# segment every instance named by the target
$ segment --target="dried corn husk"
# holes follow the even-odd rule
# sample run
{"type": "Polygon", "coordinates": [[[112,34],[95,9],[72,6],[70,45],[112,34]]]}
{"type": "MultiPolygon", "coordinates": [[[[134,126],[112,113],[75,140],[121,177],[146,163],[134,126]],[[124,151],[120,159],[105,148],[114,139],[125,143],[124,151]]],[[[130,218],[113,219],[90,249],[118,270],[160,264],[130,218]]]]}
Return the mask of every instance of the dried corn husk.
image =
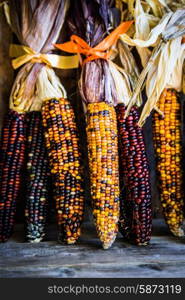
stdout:
{"type": "MultiPolygon", "coordinates": [[[[69,27],[71,34],[75,34],[86,41],[91,47],[93,47],[100,43],[109,33],[110,29],[112,29],[114,25],[116,25],[115,19],[112,15],[118,11],[113,10],[109,0],[102,1],[96,0],[91,1],[77,1],[71,2],[71,4],[68,21],[69,27]]],[[[79,85],[80,92],[81,96],[85,103],[99,102],[104,101],[114,106],[117,102],[117,97],[114,82],[110,71],[109,64],[106,60],[101,59],[97,59],[83,64],[80,76],[79,85]]]]}
{"type": "Polygon", "coordinates": [[[3,7],[4,11],[4,14],[7,22],[10,27],[11,25],[10,16],[10,12],[9,8],[8,1],[4,1],[0,3],[0,7],[3,7]]]}
{"type": "MultiPolygon", "coordinates": [[[[140,41],[138,40],[147,41],[149,38],[149,36],[152,29],[154,27],[158,24],[164,12],[161,5],[158,0],[147,0],[146,2],[139,0],[135,0],[137,1],[124,1],[127,3],[128,7],[128,12],[132,14],[135,20],[134,32],[129,30],[129,34],[125,35],[122,35],[123,41],[129,44],[129,43],[126,37],[132,38],[133,40],[137,42],[133,45],[136,46],[136,47],[141,59],[142,66],[145,66],[148,61],[151,54],[151,52],[147,47],[149,46],[143,47],[142,48],[136,43],[140,41]]],[[[120,10],[121,8],[120,1],[118,1],[117,6],[120,10]]],[[[126,16],[126,12],[124,10],[124,17],[126,16]]],[[[122,15],[123,17],[123,13],[122,11],[122,15]]]]}
{"type": "Polygon", "coordinates": [[[182,36],[185,34],[185,9],[178,9],[172,16],[169,22],[166,27],[164,32],[162,34],[164,42],[165,41],[166,41],[177,38],[177,37],[182,36]]]}
{"type": "MultiPolygon", "coordinates": [[[[135,25],[135,33],[134,37],[135,39],[146,40],[148,39],[151,29],[150,24],[150,20],[153,19],[153,16],[146,13],[145,12],[141,4],[141,2],[140,0],[136,0],[135,11],[134,9],[135,25]]],[[[150,56],[151,56],[151,51],[147,48],[141,48],[136,46],[136,47],[141,59],[142,66],[145,66],[148,61],[150,56]]],[[[159,21],[160,19],[157,18],[155,26],[159,21]]]]}
{"type": "Polygon", "coordinates": [[[163,1],[157,0],[146,0],[146,1],[154,16],[161,18],[164,13],[164,7],[167,8],[167,4],[162,0],[163,1]]]}
{"type": "Polygon", "coordinates": [[[117,98],[117,104],[122,103],[124,103],[126,107],[127,106],[130,100],[132,95],[131,84],[129,80],[129,76],[128,75],[123,68],[120,67],[111,61],[109,61],[109,68],[114,82],[117,98]]]}
{"type": "Polygon", "coordinates": [[[176,1],[172,0],[158,0],[163,4],[162,2],[165,2],[171,10],[176,11],[177,9],[185,7],[185,0],[174,0],[176,1]]]}
{"type": "Polygon", "coordinates": [[[154,27],[151,31],[149,35],[147,40],[137,39],[133,39],[131,38],[126,34],[121,35],[120,38],[122,41],[131,46],[134,46],[144,48],[153,46],[154,47],[159,42],[159,38],[162,33],[165,29],[170,19],[173,14],[174,13],[170,12],[166,14],[165,14],[161,20],[160,20],[159,24],[154,27]]]}
{"type": "MultiPolygon", "coordinates": [[[[54,49],[53,45],[57,40],[64,22],[65,17],[69,4],[69,0],[55,0],[51,1],[47,0],[35,0],[31,1],[27,0],[12,0],[10,3],[10,18],[12,31],[16,34],[21,44],[27,46],[32,49],[37,53],[51,53],[54,49]]],[[[45,64],[30,61],[21,68],[16,78],[11,92],[10,101],[10,108],[19,112],[22,112],[41,109],[42,101],[45,94],[44,90],[48,92],[48,97],[51,96],[57,95],[62,98],[65,93],[64,90],[54,72],[45,64]],[[37,84],[38,75],[40,77],[37,84]]]]}
{"type": "MultiPolygon", "coordinates": [[[[164,0],[145,0],[147,1],[142,1],[141,3],[146,12],[150,13],[148,12],[151,10],[154,16],[160,17],[161,16],[163,12],[163,8],[167,6],[166,1],[164,0]]],[[[124,3],[128,5],[128,9],[129,13],[131,13],[134,17],[135,5],[135,0],[116,0],[116,6],[118,9],[122,9],[122,3],[124,3]]]]}
{"type": "MultiPolygon", "coordinates": [[[[118,160],[117,137],[116,118],[115,109],[106,104],[115,105],[117,102],[117,95],[114,82],[111,71],[111,67],[116,72],[114,64],[109,64],[108,60],[102,59],[97,57],[91,61],[86,60],[82,67],[79,85],[80,89],[80,93],[84,101],[88,108],[87,121],[87,129],[88,151],[91,173],[92,197],[93,211],[97,232],[104,249],[108,249],[114,241],[118,230],[119,210],[119,195],[118,160]],[[98,178],[105,178],[104,182],[108,182],[105,186],[105,195],[110,188],[112,192],[110,197],[117,198],[114,205],[110,206],[111,213],[104,214],[105,203],[103,199],[99,200],[98,189],[93,189],[100,181],[100,187],[104,186],[98,178]],[[111,162],[111,166],[106,159],[103,164],[103,157],[107,154],[101,146],[102,143],[109,144],[111,148],[111,153],[116,164],[111,162]],[[112,179],[108,181],[102,170],[106,165],[113,169],[112,179]],[[109,138],[106,131],[102,133],[102,127],[105,123],[103,113],[106,117],[106,123],[109,131],[111,127],[112,138],[109,138]],[[97,154],[91,136],[95,134],[100,140],[96,144],[100,146],[97,154]],[[95,159],[94,153],[101,157],[100,161],[95,159]],[[98,116],[92,124],[92,116],[98,116]],[[111,124],[115,124],[115,133],[111,124]],[[109,218],[113,215],[113,221],[109,218]],[[108,113],[110,109],[112,116],[108,113]],[[103,107],[103,111],[98,109],[103,107]],[[98,117],[100,112],[102,117],[98,117]],[[101,143],[101,135],[103,138],[101,143]],[[95,122],[97,122],[97,128],[95,122]]],[[[116,22],[112,23],[113,19],[112,1],[108,0],[80,0],[71,2],[71,8],[69,12],[69,16],[68,23],[71,30],[71,34],[75,34],[86,42],[92,48],[99,44],[109,34],[109,30],[112,29],[116,22]]],[[[113,203],[112,200],[107,198],[107,203],[113,203]]]]}
{"type": "Polygon", "coordinates": [[[79,87],[82,98],[86,103],[93,103],[104,101],[109,104],[112,105],[117,104],[117,96],[116,94],[114,82],[109,68],[109,64],[107,61],[101,60],[99,60],[101,59],[86,63],[82,69],[82,70],[79,82],[79,87]]]}
{"type": "MultiPolygon", "coordinates": [[[[45,68],[42,68],[38,75],[37,81],[36,84],[36,89],[35,102],[37,102],[42,105],[43,101],[45,101],[54,98],[58,99],[59,98],[67,98],[67,94],[65,89],[61,83],[59,79],[56,75],[53,69],[50,68],[46,66],[45,68]]],[[[33,110],[33,108],[31,105],[30,110],[33,110]]],[[[39,110],[41,106],[37,108],[39,110]]]]}
{"type": "Polygon", "coordinates": [[[132,105],[135,103],[138,94],[143,86],[145,79],[147,75],[146,86],[146,91],[148,99],[144,107],[139,121],[139,125],[142,126],[149,115],[153,109],[157,107],[157,102],[164,88],[173,88],[178,91],[182,91],[182,74],[183,66],[185,55],[185,46],[183,43],[184,28],[185,20],[185,9],[180,9],[175,12],[171,17],[164,31],[161,36],[161,41],[156,48],[147,65],[141,74],[136,88],[129,106],[127,110],[127,115],[132,105]],[[173,27],[173,33],[171,32],[173,27]],[[179,29],[180,24],[180,31],[179,29]]]}
{"type": "MultiPolygon", "coordinates": [[[[158,26],[157,26],[151,31],[151,25],[150,21],[155,19],[155,25],[159,22],[160,18],[148,14],[150,8],[149,4],[153,3],[153,10],[157,5],[158,1],[147,1],[145,9],[143,7],[143,2],[137,0],[134,7],[134,2],[126,1],[128,5],[133,5],[129,9],[134,15],[136,22],[135,28],[136,30],[135,35],[136,39],[133,40],[128,34],[121,35],[121,42],[117,43],[117,48],[112,48],[113,52],[112,59],[114,59],[119,53],[119,57],[121,61],[121,66],[114,71],[111,67],[113,77],[115,82],[116,90],[118,95],[118,103],[123,102],[127,106],[131,107],[131,94],[135,88],[138,80],[139,74],[136,64],[128,47],[124,42],[125,42],[132,46],[136,46],[141,58],[142,64],[145,66],[151,55],[151,51],[146,47],[153,46],[157,43],[159,39],[159,35],[162,33],[172,14],[171,12],[163,18],[158,26]],[[122,94],[122,101],[119,100],[122,94]],[[125,89],[124,93],[122,89],[125,89]],[[142,44],[142,47],[139,46],[142,44]]],[[[142,104],[140,92],[138,92],[134,103],[136,102],[138,106],[142,104]]],[[[121,7],[119,0],[116,7],[121,7]]],[[[156,15],[159,14],[156,7],[156,15]]]]}
{"type": "Polygon", "coordinates": [[[152,0],[146,0],[147,2],[151,2],[150,6],[153,7],[153,3],[152,2],[156,2],[156,7],[159,6],[161,6],[160,9],[165,9],[167,11],[171,11],[169,10],[175,11],[180,8],[183,8],[185,5],[185,0],[157,0],[158,1],[152,0]]]}
{"type": "Polygon", "coordinates": [[[150,114],[153,109],[157,106],[157,102],[161,94],[165,88],[172,88],[180,92],[182,89],[182,75],[183,65],[185,57],[185,46],[182,42],[182,36],[170,41],[162,45],[162,49],[160,54],[154,62],[148,74],[146,84],[146,91],[148,99],[145,105],[141,114],[139,122],[138,121],[139,127],[143,125],[146,119],[150,114]]]}
{"type": "MultiPolygon", "coordinates": [[[[118,57],[120,61],[120,63],[118,67],[117,63],[109,62],[110,68],[115,85],[117,95],[118,99],[118,103],[122,103],[127,107],[130,102],[133,91],[135,89],[138,79],[139,75],[139,71],[137,65],[133,56],[128,46],[120,40],[117,44],[113,49],[113,53],[111,57],[111,60],[115,61],[118,57]]],[[[141,100],[141,96],[139,93],[137,101],[137,105],[140,106],[142,102],[141,100]]]]}
{"type": "Polygon", "coordinates": [[[182,90],[185,95],[185,64],[184,62],[183,68],[183,72],[182,85],[182,90]]]}

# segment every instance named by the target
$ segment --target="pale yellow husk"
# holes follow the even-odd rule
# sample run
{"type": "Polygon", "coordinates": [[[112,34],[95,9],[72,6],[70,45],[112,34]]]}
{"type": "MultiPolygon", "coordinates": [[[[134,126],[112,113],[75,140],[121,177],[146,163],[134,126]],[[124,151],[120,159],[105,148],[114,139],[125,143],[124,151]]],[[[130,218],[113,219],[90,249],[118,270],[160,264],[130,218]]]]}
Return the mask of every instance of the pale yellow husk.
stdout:
{"type": "Polygon", "coordinates": [[[8,1],[4,1],[0,3],[0,7],[3,7],[5,16],[6,18],[6,20],[9,26],[11,25],[10,14],[10,9],[8,3],[8,1]]]}
{"type": "Polygon", "coordinates": [[[148,99],[142,111],[138,124],[139,126],[143,125],[146,119],[150,114],[153,109],[157,106],[157,102],[161,94],[165,88],[172,88],[180,92],[182,89],[182,77],[183,65],[185,57],[185,44],[182,44],[182,36],[173,40],[169,41],[165,44],[162,44],[160,53],[153,62],[151,69],[149,70],[146,82],[146,91],[148,99]]]}
{"type": "MultiPolygon", "coordinates": [[[[160,17],[161,15],[164,11],[168,11],[170,10],[175,11],[180,8],[183,8],[185,5],[185,0],[143,0],[141,2],[143,7],[146,9],[144,10],[148,12],[152,10],[153,15],[160,17]]],[[[134,14],[134,10],[135,0],[116,0],[116,7],[120,9],[122,9],[122,4],[124,3],[128,5],[128,12],[133,15],[134,14]]]]}
{"type": "Polygon", "coordinates": [[[139,120],[139,126],[143,125],[146,119],[150,114],[153,109],[155,109],[162,114],[157,108],[157,102],[164,88],[173,88],[178,91],[182,90],[183,83],[182,78],[185,46],[182,42],[182,38],[185,32],[185,20],[184,18],[185,10],[181,9],[173,13],[173,12],[168,13],[163,17],[158,25],[152,29],[147,40],[133,40],[127,35],[122,35],[121,38],[125,42],[132,46],[135,46],[139,48],[154,47],[153,51],[148,62],[140,75],[135,89],[127,109],[125,116],[127,116],[131,108],[136,102],[138,95],[146,85],[146,92],[148,99],[144,107],[139,120]]]}
{"type": "Polygon", "coordinates": [[[70,4],[68,0],[62,1],[58,0],[50,2],[46,10],[44,1],[36,2],[34,3],[32,8],[28,9],[28,0],[24,0],[20,10],[14,8],[13,3],[4,3],[4,8],[7,21],[13,31],[24,45],[11,45],[10,50],[10,54],[13,58],[12,63],[14,69],[20,68],[11,91],[9,108],[20,113],[34,111],[40,111],[44,100],[52,98],[62,98],[66,97],[66,92],[59,79],[52,68],[60,68],[64,69],[69,68],[78,68],[78,61],[77,57],[63,57],[52,53],[55,44],[59,36],[62,27],[70,4]],[[25,22],[16,22],[18,17],[22,18],[25,22]],[[48,26],[44,27],[43,28],[42,21],[48,22],[48,26]],[[54,14],[53,12],[58,12],[58,14],[54,14]]]}
{"type": "MultiPolygon", "coordinates": [[[[142,65],[144,67],[148,61],[151,55],[151,51],[148,49],[148,45],[152,45],[156,43],[158,37],[163,29],[162,25],[161,28],[157,28],[155,32],[152,32],[152,38],[150,35],[151,31],[159,22],[161,18],[165,12],[162,6],[158,0],[147,0],[145,1],[138,0],[134,1],[124,1],[128,6],[128,10],[122,12],[122,16],[124,15],[125,18],[134,18],[135,21],[132,27],[132,32],[131,29],[127,34],[123,34],[121,37],[124,42],[131,46],[135,46],[140,56],[142,65]],[[144,42],[150,40],[145,44],[144,46],[144,42]],[[142,42],[142,48],[140,45],[142,42]],[[151,38],[153,39],[151,43],[151,38]],[[134,26],[134,32],[133,30],[134,26]]],[[[117,6],[121,11],[121,1],[117,1],[117,6]]],[[[124,20],[122,17],[122,22],[124,20]]]]}
{"type": "Polygon", "coordinates": [[[184,62],[183,68],[183,72],[182,85],[182,90],[185,95],[185,64],[184,62]]]}
{"type": "Polygon", "coordinates": [[[31,95],[28,99],[24,97],[24,91],[26,83],[27,77],[32,66],[32,64],[30,63],[21,70],[19,78],[17,78],[16,83],[13,87],[10,97],[10,108],[20,113],[25,112],[36,111],[40,111],[44,100],[55,98],[66,98],[66,92],[64,88],[59,79],[52,68],[45,66],[41,69],[38,75],[36,83],[32,90],[31,95]]]}
{"type": "MultiPolygon", "coordinates": [[[[158,24],[160,19],[159,18],[155,18],[154,16],[147,13],[144,10],[140,0],[136,0],[136,3],[134,11],[135,25],[135,32],[134,39],[139,40],[144,40],[144,41],[148,40],[150,32],[151,32],[151,19],[153,22],[155,27],[158,24]]],[[[148,61],[150,56],[151,56],[151,52],[147,47],[143,48],[141,48],[136,45],[136,47],[141,59],[142,66],[145,66],[148,61]]]]}
{"type": "MultiPolygon", "coordinates": [[[[134,89],[135,89],[137,81],[138,81],[139,73],[135,60],[129,48],[126,44],[121,41],[118,41],[117,45],[112,49],[112,54],[110,62],[109,60],[109,65],[110,69],[115,85],[116,91],[118,98],[118,104],[123,103],[126,107],[129,105],[132,95],[134,89]],[[114,62],[112,62],[117,60],[119,58],[120,63],[119,67],[118,64],[114,62]]],[[[142,95],[138,94],[136,103],[139,107],[140,106],[142,102],[141,100],[141,96],[142,95]]]]}
{"type": "Polygon", "coordinates": [[[109,61],[109,66],[111,74],[113,78],[116,90],[118,104],[121,103],[125,104],[127,106],[131,98],[132,94],[132,92],[128,74],[124,71],[125,70],[114,63],[115,62],[109,61]]]}
{"type": "Polygon", "coordinates": [[[41,102],[45,101],[49,99],[56,98],[56,99],[61,98],[67,98],[67,93],[64,87],[61,83],[60,80],[55,73],[53,69],[46,66],[44,69],[43,67],[39,74],[38,79],[36,83],[36,88],[37,94],[39,99],[41,99],[41,102]]]}
{"type": "MultiPolygon", "coordinates": [[[[153,14],[154,15],[159,17],[164,9],[162,8],[167,6],[164,0],[147,0],[145,1],[141,1],[141,3],[146,12],[149,13],[151,10],[153,14]]],[[[134,16],[135,2],[137,1],[133,0],[116,0],[116,7],[121,10],[123,6],[121,5],[124,3],[128,5],[128,12],[134,16]]]]}
{"type": "Polygon", "coordinates": [[[120,35],[120,39],[124,42],[130,46],[135,46],[141,48],[152,47],[156,46],[159,41],[160,36],[165,29],[166,26],[170,19],[173,14],[171,11],[170,13],[168,13],[161,19],[160,23],[153,28],[150,32],[147,39],[146,40],[140,39],[133,39],[126,34],[120,35]]]}

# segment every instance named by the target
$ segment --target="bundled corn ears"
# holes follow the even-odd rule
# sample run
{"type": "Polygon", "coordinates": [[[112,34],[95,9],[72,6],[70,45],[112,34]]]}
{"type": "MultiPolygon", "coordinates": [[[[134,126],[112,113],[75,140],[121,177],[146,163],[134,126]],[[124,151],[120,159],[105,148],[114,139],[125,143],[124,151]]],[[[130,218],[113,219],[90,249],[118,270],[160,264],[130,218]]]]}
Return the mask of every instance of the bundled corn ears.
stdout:
{"type": "MultiPolygon", "coordinates": [[[[26,112],[29,112],[28,121],[28,131],[25,130],[26,124],[21,125],[24,129],[21,138],[21,145],[26,143],[27,149],[26,161],[27,163],[27,194],[25,214],[26,220],[26,229],[27,239],[32,242],[36,242],[42,240],[45,234],[45,230],[48,190],[48,181],[47,158],[41,122],[41,116],[40,112],[44,100],[49,100],[44,102],[42,114],[46,138],[46,145],[49,151],[49,159],[53,175],[56,169],[56,165],[58,165],[59,173],[58,178],[54,177],[55,195],[57,199],[57,213],[59,222],[59,235],[62,240],[73,244],[79,236],[81,222],[82,218],[83,197],[81,195],[83,192],[81,185],[81,170],[78,156],[79,152],[75,121],[74,121],[72,109],[69,102],[65,100],[66,92],[50,66],[56,66],[56,60],[58,63],[57,67],[65,66],[70,61],[47,53],[54,49],[53,44],[57,39],[63,25],[65,16],[69,5],[69,1],[62,1],[56,0],[52,2],[48,0],[36,1],[32,2],[25,0],[23,1],[11,1],[10,6],[10,20],[12,28],[21,42],[22,46],[13,45],[11,48],[11,55],[15,58],[12,63],[15,69],[23,65],[17,76],[11,93],[10,102],[10,108],[16,111],[18,117],[16,120],[18,129],[16,133],[19,140],[19,119],[25,122],[26,112]],[[58,144],[58,135],[55,134],[56,144],[54,144],[54,137],[56,118],[61,130],[58,144]],[[65,207],[63,204],[64,193],[67,189],[68,196],[65,207]],[[64,138],[69,145],[66,149],[61,149],[64,138]],[[46,30],[41,21],[42,18],[48,25],[46,30]],[[78,209],[71,208],[76,200],[78,209]],[[72,140],[74,140],[74,149],[70,150],[72,140]],[[52,113],[47,109],[54,105],[52,113]],[[72,182],[73,190],[69,189],[70,182],[72,182]],[[73,161],[72,151],[74,151],[75,161],[73,161]],[[52,129],[53,125],[53,134],[48,135],[52,129]],[[56,157],[57,152],[63,154],[56,157]],[[62,128],[65,124],[65,134],[62,128]],[[62,163],[61,158],[63,159],[64,169],[62,163]],[[73,211],[72,216],[69,212],[73,211]],[[72,168],[70,164],[75,165],[72,168]]],[[[25,153],[25,145],[16,151],[22,154],[18,157],[11,152],[12,158],[18,164],[16,182],[17,185],[16,190],[12,197],[2,198],[2,208],[0,221],[1,229],[0,235],[4,241],[9,237],[13,227],[12,217],[15,213],[15,204],[17,200],[17,193],[20,186],[21,170],[25,153]],[[7,205],[13,208],[8,212],[11,217],[10,221],[5,209],[7,205]],[[3,217],[6,212],[7,217],[3,217]],[[11,229],[6,229],[8,225],[11,229]]],[[[6,162],[1,163],[3,169],[1,173],[4,179],[6,170],[3,166],[8,164],[6,162]]],[[[6,189],[7,182],[2,182],[3,187],[2,191],[6,189]]],[[[4,154],[3,160],[10,160],[4,154]]],[[[7,132],[4,139],[7,144],[7,132]]],[[[15,134],[13,130],[13,138],[15,134]]],[[[11,126],[7,125],[11,129],[11,126]]]]}
{"type": "MultiPolygon", "coordinates": [[[[118,230],[119,208],[119,185],[118,162],[118,148],[117,131],[116,114],[113,105],[116,100],[116,96],[114,92],[114,85],[107,60],[97,59],[84,63],[82,68],[80,82],[80,89],[81,95],[86,105],[86,112],[87,128],[86,126],[88,145],[88,152],[90,171],[92,203],[94,218],[98,235],[102,243],[104,249],[109,248],[115,239],[118,230]]],[[[70,12],[69,25],[73,34],[77,34],[79,38],[83,38],[87,48],[95,46],[101,42],[103,38],[107,35],[109,28],[111,28],[109,14],[108,15],[109,5],[109,1],[81,1],[72,3],[70,12]]],[[[66,50],[67,47],[59,45],[61,49],[66,50]]],[[[72,47],[66,51],[72,52],[72,47]]],[[[77,36],[76,40],[79,40],[77,36]]]]}
{"type": "MultiPolygon", "coordinates": [[[[79,141],[77,127],[73,110],[71,103],[67,98],[66,92],[63,86],[52,69],[45,67],[40,71],[36,85],[38,94],[43,103],[42,108],[42,117],[47,150],[48,150],[49,162],[50,167],[53,180],[54,190],[54,196],[56,203],[56,208],[58,228],[58,238],[59,242],[64,242],[68,244],[74,244],[78,239],[81,233],[81,226],[83,218],[84,206],[83,172],[81,161],[81,155],[79,147],[79,141]]],[[[65,0],[66,1],[58,1],[62,13],[58,12],[57,16],[60,21],[55,24],[61,29],[63,25],[68,7],[69,7],[69,1],[65,0]]],[[[65,67],[70,68],[68,60],[65,67]]]]}
{"type": "Polygon", "coordinates": [[[154,108],[156,111],[153,118],[154,134],[154,145],[156,150],[157,166],[160,182],[160,188],[161,198],[165,219],[172,233],[177,236],[184,236],[183,224],[184,196],[182,186],[182,148],[181,125],[181,111],[178,92],[182,91],[182,76],[185,50],[183,42],[183,36],[185,32],[184,19],[185,9],[179,9],[179,10],[165,14],[157,26],[152,29],[147,40],[134,40],[127,36],[122,36],[121,39],[130,45],[136,45],[140,47],[156,46],[140,76],[132,98],[128,107],[126,114],[127,115],[137,99],[138,94],[141,90],[146,76],[147,76],[146,85],[146,91],[148,99],[142,111],[138,124],[141,126],[154,108]]]}

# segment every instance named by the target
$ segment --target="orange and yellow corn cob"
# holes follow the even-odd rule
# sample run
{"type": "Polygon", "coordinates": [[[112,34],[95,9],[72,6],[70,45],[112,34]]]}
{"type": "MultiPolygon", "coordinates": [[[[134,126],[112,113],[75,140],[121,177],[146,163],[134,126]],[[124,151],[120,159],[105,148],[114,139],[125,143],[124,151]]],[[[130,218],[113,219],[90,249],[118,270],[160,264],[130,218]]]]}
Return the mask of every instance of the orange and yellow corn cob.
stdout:
{"type": "Polygon", "coordinates": [[[115,240],[118,229],[119,211],[119,181],[118,158],[117,124],[115,109],[104,102],[97,103],[89,103],[87,106],[87,130],[88,150],[91,185],[91,190],[93,205],[93,213],[98,235],[105,249],[109,248],[115,240]]]}
{"type": "Polygon", "coordinates": [[[45,132],[46,146],[48,150],[51,171],[53,176],[53,180],[55,189],[54,193],[56,201],[56,206],[59,232],[58,237],[59,241],[69,244],[74,244],[80,236],[84,209],[84,195],[82,175],[81,157],[79,147],[79,142],[74,113],[70,102],[66,99],[52,99],[44,102],[42,110],[43,124],[45,132]]]}
{"type": "Polygon", "coordinates": [[[153,118],[153,123],[154,143],[156,154],[157,166],[160,182],[159,186],[160,190],[161,201],[166,222],[167,223],[172,234],[179,237],[184,236],[184,231],[182,227],[184,207],[184,197],[182,187],[183,174],[182,173],[182,156],[181,133],[181,113],[179,97],[176,91],[171,89],[165,89],[158,102],[158,108],[164,113],[164,117],[155,112],[153,118]]]}

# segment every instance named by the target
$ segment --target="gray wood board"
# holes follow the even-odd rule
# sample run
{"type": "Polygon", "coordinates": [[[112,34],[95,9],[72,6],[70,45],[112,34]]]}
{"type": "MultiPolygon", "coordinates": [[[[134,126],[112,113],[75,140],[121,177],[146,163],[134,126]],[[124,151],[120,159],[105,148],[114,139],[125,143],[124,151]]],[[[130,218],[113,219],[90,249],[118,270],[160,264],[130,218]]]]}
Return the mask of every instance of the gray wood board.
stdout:
{"type": "Polygon", "coordinates": [[[84,226],[82,236],[77,245],[71,246],[61,245],[56,242],[56,231],[53,225],[49,227],[47,240],[38,244],[30,244],[24,242],[23,225],[17,225],[13,237],[6,243],[0,245],[0,278],[24,277],[33,278],[45,277],[56,278],[72,278],[79,277],[83,278],[104,277],[130,278],[134,277],[138,278],[147,277],[155,278],[172,277],[185,277],[185,241],[177,239],[169,235],[168,230],[163,221],[155,219],[154,224],[152,240],[149,246],[138,247],[127,243],[122,239],[121,235],[118,235],[117,239],[111,249],[107,250],[102,250],[94,229],[88,222],[84,226]]]}

